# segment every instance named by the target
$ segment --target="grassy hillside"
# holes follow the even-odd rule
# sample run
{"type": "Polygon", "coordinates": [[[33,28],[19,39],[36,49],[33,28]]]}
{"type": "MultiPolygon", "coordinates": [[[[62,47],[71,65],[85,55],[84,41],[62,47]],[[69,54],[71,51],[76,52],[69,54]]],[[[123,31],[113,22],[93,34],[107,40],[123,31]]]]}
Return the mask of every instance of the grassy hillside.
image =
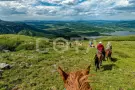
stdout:
{"type": "Polygon", "coordinates": [[[45,47],[50,45],[51,46],[49,42],[46,42],[46,39],[42,38],[31,37],[27,36],[19,35],[7,34],[9,35],[0,35],[0,49],[1,51],[4,50],[16,51],[25,50],[36,50],[36,42],[39,38],[40,40],[40,42],[39,43],[41,47],[45,47]]]}
{"type": "Polygon", "coordinates": [[[113,36],[105,37],[99,40],[108,41],[135,41],[135,36],[131,35],[132,36],[113,36]]]}
{"type": "MultiPolygon", "coordinates": [[[[26,46],[31,47],[31,45],[29,46],[30,41],[31,42],[35,42],[36,38],[26,36],[14,35],[1,35],[0,38],[0,45],[10,46],[10,45],[16,48],[12,51],[7,53],[1,52],[0,53],[0,62],[8,63],[8,64],[12,65],[12,68],[8,70],[4,70],[3,76],[0,80],[0,90],[10,90],[13,88],[20,88],[23,90],[51,90],[51,88],[56,88],[56,90],[64,90],[62,78],[60,76],[57,71],[57,66],[61,66],[66,71],[74,71],[80,69],[85,68],[90,64],[92,65],[90,73],[96,75],[88,78],[93,82],[90,83],[93,89],[94,90],[119,90],[119,88],[123,88],[125,90],[135,90],[135,60],[134,62],[135,56],[135,40],[132,40],[128,41],[130,37],[125,37],[124,40],[116,41],[115,42],[115,37],[108,37],[112,39],[108,39],[104,41],[103,39],[97,40],[97,42],[101,40],[104,44],[104,46],[107,42],[107,40],[112,40],[113,50],[113,62],[109,61],[104,61],[102,67],[100,71],[96,72],[95,71],[94,61],[93,58],[96,52],[96,48],[90,48],[88,47],[89,41],[83,41],[83,46],[79,46],[79,52],[77,53],[74,46],[67,51],[63,53],[59,53],[53,50],[52,44],[52,40],[50,40],[48,44],[45,39],[43,42],[42,40],[40,44],[41,48],[45,47],[50,48],[49,52],[47,53],[36,52],[35,48],[27,49],[21,48],[19,50],[15,50],[21,45],[26,44],[26,46]],[[89,48],[89,51],[86,51],[87,48],[89,48]],[[14,44],[18,42],[20,43],[18,44],[14,44]]],[[[59,46],[60,50],[65,47],[59,46]]]]}

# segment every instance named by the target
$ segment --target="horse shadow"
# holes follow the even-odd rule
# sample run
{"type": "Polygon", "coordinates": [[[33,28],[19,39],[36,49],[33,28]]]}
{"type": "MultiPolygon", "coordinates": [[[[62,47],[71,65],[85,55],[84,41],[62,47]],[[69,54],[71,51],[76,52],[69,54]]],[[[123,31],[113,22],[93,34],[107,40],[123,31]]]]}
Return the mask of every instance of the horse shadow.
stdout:
{"type": "Polygon", "coordinates": [[[117,65],[113,64],[107,64],[109,65],[104,65],[102,66],[103,70],[103,71],[112,70],[113,67],[117,65]]]}
{"type": "Polygon", "coordinates": [[[112,63],[113,62],[115,62],[119,59],[115,58],[111,58],[112,63]]]}

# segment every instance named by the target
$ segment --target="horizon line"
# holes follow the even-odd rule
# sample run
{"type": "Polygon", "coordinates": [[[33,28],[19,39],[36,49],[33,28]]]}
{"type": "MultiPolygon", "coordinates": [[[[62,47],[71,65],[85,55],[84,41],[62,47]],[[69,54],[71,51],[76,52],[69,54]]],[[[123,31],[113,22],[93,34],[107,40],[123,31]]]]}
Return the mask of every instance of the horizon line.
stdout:
{"type": "Polygon", "coordinates": [[[128,20],[124,19],[126,20],[121,19],[123,20],[110,20],[112,19],[108,20],[110,19],[106,20],[99,20],[101,19],[97,20],[99,19],[95,20],[37,20],[39,19],[35,20],[6,20],[0,19],[0,21],[10,21],[17,22],[21,22],[34,21],[62,21],[60,22],[69,21],[67,22],[74,21],[135,21],[135,19],[131,20],[130,19],[128,20]]]}

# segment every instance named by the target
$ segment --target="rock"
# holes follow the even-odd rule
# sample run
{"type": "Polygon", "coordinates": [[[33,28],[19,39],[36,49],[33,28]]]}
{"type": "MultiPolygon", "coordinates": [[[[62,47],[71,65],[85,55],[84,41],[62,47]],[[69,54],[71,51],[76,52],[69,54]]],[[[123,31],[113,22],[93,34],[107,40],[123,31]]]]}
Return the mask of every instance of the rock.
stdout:
{"type": "Polygon", "coordinates": [[[3,50],[4,53],[6,53],[10,52],[10,50],[3,50]]]}
{"type": "Polygon", "coordinates": [[[0,45],[0,51],[4,50],[3,49],[3,46],[0,45]]]}
{"type": "Polygon", "coordinates": [[[12,67],[8,64],[4,63],[0,63],[0,69],[10,69],[12,67]]]}

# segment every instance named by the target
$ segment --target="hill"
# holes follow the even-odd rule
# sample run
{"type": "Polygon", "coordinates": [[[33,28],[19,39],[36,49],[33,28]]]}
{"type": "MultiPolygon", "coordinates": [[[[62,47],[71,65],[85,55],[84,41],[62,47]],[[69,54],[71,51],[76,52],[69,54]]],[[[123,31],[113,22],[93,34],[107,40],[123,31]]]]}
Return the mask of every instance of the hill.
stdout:
{"type": "Polygon", "coordinates": [[[13,22],[0,20],[0,34],[18,34],[32,36],[47,36],[45,35],[49,34],[49,32],[38,29],[34,27],[21,22],[13,22]]]}
{"type": "Polygon", "coordinates": [[[135,78],[134,80],[135,72],[135,65],[134,61],[135,55],[135,40],[128,41],[130,36],[124,37],[118,37],[120,38],[124,38],[124,42],[123,40],[119,41],[115,40],[115,37],[108,37],[112,39],[104,40],[101,38],[95,41],[97,42],[101,40],[105,46],[108,40],[112,40],[111,42],[113,47],[113,51],[112,58],[113,56],[113,61],[104,61],[100,71],[96,72],[95,69],[93,57],[94,57],[96,50],[95,48],[90,48],[88,47],[89,41],[82,41],[80,42],[84,45],[78,47],[79,51],[80,52],[76,52],[76,46],[73,45],[73,46],[63,53],[61,53],[57,52],[66,48],[62,45],[57,45],[59,46],[58,51],[54,50],[52,44],[53,39],[48,41],[42,38],[31,37],[27,36],[19,35],[0,35],[0,41],[1,45],[9,47],[13,46],[14,50],[6,53],[4,52],[0,52],[0,63],[6,63],[11,64],[12,68],[8,70],[4,70],[2,77],[0,80],[0,89],[3,90],[10,90],[14,88],[17,88],[25,90],[49,90],[53,88],[57,90],[63,90],[64,88],[62,79],[57,71],[57,67],[60,66],[66,71],[73,71],[85,68],[90,64],[92,65],[90,73],[95,75],[96,76],[89,77],[90,83],[93,89],[94,90],[118,90],[121,88],[125,90],[134,90],[135,88],[135,78]],[[44,53],[36,51],[34,46],[35,46],[35,40],[38,40],[36,39],[41,40],[41,41],[39,45],[41,50],[46,50],[46,48],[50,48],[48,53],[44,53]],[[42,48],[44,47],[45,49],[42,48]],[[88,48],[89,50],[86,49],[88,48]]]}

